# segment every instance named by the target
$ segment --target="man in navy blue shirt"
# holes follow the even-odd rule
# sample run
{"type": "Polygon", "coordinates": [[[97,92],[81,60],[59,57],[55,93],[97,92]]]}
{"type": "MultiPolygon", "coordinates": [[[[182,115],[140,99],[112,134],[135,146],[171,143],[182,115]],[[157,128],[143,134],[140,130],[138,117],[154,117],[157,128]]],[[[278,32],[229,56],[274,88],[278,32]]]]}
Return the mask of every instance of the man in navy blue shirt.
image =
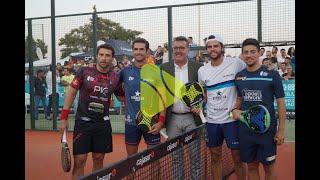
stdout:
{"type": "Polygon", "coordinates": [[[240,155],[241,161],[242,161],[248,164],[248,175],[249,179],[259,179],[259,163],[263,164],[266,179],[272,180],[276,179],[275,169],[276,149],[276,145],[280,145],[284,143],[284,139],[285,119],[286,111],[283,86],[282,83],[281,78],[278,72],[273,70],[268,70],[267,67],[263,66],[259,63],[259,48],[260,50],[259,42],[255,39],[250,38],[243,41],[242,46],[242,54],[247,65],[247,68],[241,71],[236,75],[235,80],[236,88],[237,86],[238,95],[236,103],[232,111],[233,117],[236,119],[240,119],[240,113],[252,106],[257,105],[264,105],[270,113],[271,123],[269,130],[263,134],[257,134],[251,130],[242,123],[240,123],[239,132],[240,155]],[[276,98],[278,108],[279,120],[279,125],[277,121],[274,108],[274,98],[276,98]]]}
{"type": "Polygon", "coordinates": [[[132,45],[133,53],[135,61],[130,65],[121,70],[120,75],[120,82],[122,82],[124,86],[125,96],[125,104],[126,108],[125,119],[125,139],[127,154],[129,156],[138,152],[138,146],[140,142],[142,135],[148,147],[148,148],[152,146],[160,143],[160,136],[159,132],[164,125],[164,115],[160,116],[158,123],[154,124],[149,132],[143,132],[136,124],[136,116],[140,109],[140,72],[143,65],[147,64],[147,54],[149,47],[149,42],[142,38],[138,38],[133,41],[132,45]]]}

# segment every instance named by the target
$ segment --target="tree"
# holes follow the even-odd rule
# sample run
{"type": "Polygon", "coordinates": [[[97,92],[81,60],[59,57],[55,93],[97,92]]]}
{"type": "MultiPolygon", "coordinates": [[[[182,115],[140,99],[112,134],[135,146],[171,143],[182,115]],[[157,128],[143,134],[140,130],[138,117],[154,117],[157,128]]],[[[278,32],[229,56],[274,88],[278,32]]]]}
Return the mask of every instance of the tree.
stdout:
{"type": "MultiPolygon", "coordinates": [[[[85,51],[86,52],[93,48],[93,44],[92,40],[93,36],[93,32],[92,17],[90,23],[80,27],[76,29],[73,29],[67,34],[62,38],[59,39],[59,46],[65,45],[61,50],[61,54],[62,52],[61,59],[69,55],[73,52],[85,51]]],[[[130,43],[139,35],[143,33],[141,32],[129,29],[124,29],[120,24],[107,19],[104,19],[100,17],[97,17],[97,40],[117,39],[126,41],[130,43]]]]}
{"type": "MultiPolygon", "coordinates": [[[[31,42],[33,44],[32,48],[32,52],[31,57],[33,61],[39,60],[39,59],[36,53],[36,48],[38,47],[40,48],[43,55],[43,59],[45,55],[48,51],[48,47],[43,40],[40,39],[34,40],[32,37],[31,42]]],[[[29,39],[27,35],[27,37],[25,41],[25,62],[28,62],[29,58],[28,40],[29,39]]]]}

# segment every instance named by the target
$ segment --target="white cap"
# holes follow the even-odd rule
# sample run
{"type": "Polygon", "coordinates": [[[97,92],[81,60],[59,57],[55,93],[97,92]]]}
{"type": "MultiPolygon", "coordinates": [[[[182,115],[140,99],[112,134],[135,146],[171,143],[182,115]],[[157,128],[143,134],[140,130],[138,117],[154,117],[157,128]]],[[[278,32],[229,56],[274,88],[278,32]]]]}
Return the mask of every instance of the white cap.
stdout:
{"type": "Polygon", "coordinates": [[[220,35],[216,34],[215,34],[208,36],[206,39],[206,44],[210,41],[217,41],[223,44],[225,43],[223,43],[223,39],[220,35]]]}

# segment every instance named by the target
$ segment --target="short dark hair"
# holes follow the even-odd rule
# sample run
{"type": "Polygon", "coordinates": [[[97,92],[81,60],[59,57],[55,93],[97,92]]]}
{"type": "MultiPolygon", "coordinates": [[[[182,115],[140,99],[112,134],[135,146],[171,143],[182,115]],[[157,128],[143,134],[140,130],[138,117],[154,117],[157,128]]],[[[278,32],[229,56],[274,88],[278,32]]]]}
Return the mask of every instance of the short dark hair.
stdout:
{"type": "Polygon", "coordinates": [[[99,51],[101,48],[106,49],[108,49],[112,51],[112,57],[114,57],[115,51],[113,47],[109,44],[102,44],[98,46],[96,53],[98,56],[99,51]]]}
{"type": "Polygon", "coordinates": [[[38,69],[40,70],[37,70],[37,74],[44,72],[42,69],[38,69]]]}
{"type": "Polygon", "coordinates": [[[132,43],[132,48],[134,48],[134,44],[137,43],[144,43],[146,48],[146,51],[148,51],[149,47],[149,43],[146,39],[138,37],[139,38],[134,39],[134,41],[132,43]]]}
{"type": "Polygon", "coordinates": [[[283,48],[279,51],[285,51],[285,49],[283,48]]]}
{"type": "Polygon", "coordinates": [[[243,47],[248,45],[252,45],[256,47],[259,52],[260,50],[260,46],[258,40],[257,40],[253,38],[248,38],[244,40],[242,44],[242,50],[243,52],[243,47]]]}
{"type": "Polygon", "coordinates": [[[174,38],[174,42],[177,41],[185,41],[187,44],[188,47],[189,45],[188,39],[184,36],[178,36],[174,38]]]}
{"type": "Polygon", "coordinates": [[[193,40],[193,37],[189,36],[188,38],[193,40]]]}
{"type": "Polygon", "coordinates": [[[262,47],[259,49],[263,49],[266,50],[264,49],[266,48],[262,47]]]}
{"type": "Polygon", "coordinates": [[[265,57],[262,61],[262,63],[266,61],[270,61],[268,60],[272,61],[270,59],[266,58],[265,57]]]}

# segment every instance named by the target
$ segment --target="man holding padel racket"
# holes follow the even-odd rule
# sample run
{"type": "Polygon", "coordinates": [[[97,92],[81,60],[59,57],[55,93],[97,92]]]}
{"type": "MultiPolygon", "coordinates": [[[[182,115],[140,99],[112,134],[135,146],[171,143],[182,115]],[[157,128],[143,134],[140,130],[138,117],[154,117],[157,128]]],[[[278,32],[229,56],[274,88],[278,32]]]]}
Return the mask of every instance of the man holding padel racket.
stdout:
{"type": "Polygon", "coordinates": [[[239,122],[233,119],[229,115],[229,113],[235,104],[237,95],[236,89],[234,83],[234,79],[237,73],[244,69],[247,65],[239,58],[224,57],[224,48],[222,36],[215,34],[206,38],[206,49],[211,60],[211,63],[208,63],[198,70],[199,83],[205,86],[207,99],[207,113],[206,122],[208,137],[207,145],[210,149],[212,164],[213,179],[222,179],[222,149],[223,141],[226,140],[227,147],[231,149],[231,152],[234,163],[235,172],[238,180],[246,180],[246,173],[244,165],[240,160],[239,153],[239,143],[238,132],[239,122]]]}
{"type": "Polygon", "coordinates": [[[150,127],[152,128],[148,131],[143,131],[137,124],[137,118],[143,116],[143,114],[139,113],[141,109],[140,107],[141,95],[140,87],[141,79],[140,75],[142,66],[147,64],[147,59],[149,46],[149,42],[142,38],[137,38],[132,42],[132,46],[133,54],[135,61],[130,65],[121,70],[120,75],[120,82],[123,83],[123,87],[125,92],[125,127],[125,139],[127,155],[129,156],[134,154],[138,152],[138,146],[140,142],[142,136],[143,136],[148,148],[149,147],[160,143],[160,136],[159,132],[163,126],[165,119],[161,113],[159,117],[154,117],[157,122],[150,127]]]}
{"type": "Polygon", "coordinates": [[[259,63],[259,53],[260,47],[259,42],[255,39],[250,38],[243,41],[242,46],[242,54],[247,67],[236,75],[235,82],[238,93],[237,100],[231,115],[236,119],[250,119],[248,126],[246,123],[240,123],[239,130],[240,155],[241,161],[247,163],[248,167],[248,176],[250,180],[260,179],[259,172],[259,163],[262,163],[265,173],[265,179],[270,180],[275,180],[276,178],[275,170],[276,150],[276,146],[284,143],[285,115],[286,115],[285,98],[281,77],[278,72],[273,70],[268,70],[267,67],[263,66],[259,63]],[[258,121],[262,119],[266,125],[259,128],[253,126],[254,122],[251,123],[250,121],[258,121]],[[275,97],[278,108],[279,120],[279,125],[275,115],[274,102],[275,97]],[[263,130],[263,128],[269,128],[264,131],[254,131],[254,129],[259,129],[263,130]],[[265,111],[261,108],[255,108],[259,106],[262,107],[266,107],[265,111]],[[270,114],[270,118],[266,117],[265,114],[270,114]],[[249,112],[254,108],[256,109],[250,114],[249,112]],[[244,117],[245,114],[252,117],[244,117]]]}
{"type": "Polygon", "coordinates": [[[113,71],[113,67],[112,63],[115,51],[111,45],[103,44],[97,47],[97,65],[93,67],[84,67],[78,70],[70,85],[70,89],[67,93],[61,115],[61,121],[60,130],[64,133],[68,126],[68,116],[70,109],[78,91],[79,91],[79,102],[75,118],[75,123],[73,135],[73,148],[74,166],[72,172],[72,179],[77,179],[83,175],[88,153],[92,152],[93,167],[92,171],[94,171],[102,168],[105,153],[109,153],[113,151],[112,142],[112,132],[109,114],[109,108],[111,96],[113,93],[120,98],[124,96],[119,79],[119,75],[113,71]]]}
{"type": "MultiPolygon", "coordinates": [[[[161,71],[165,71],[175,78],[180,80],[184,83],[192,82],[196,82],[198,79],[198,69],[202,66],[200,63],[193,61],[189,61],[187,57],[189,50],[189,46],[187,38],[183,36],[179,36],[174,38],[173,47],[173,61],[165,63],[160,66],[161,71]]],[[[189,131],[195,128],[202,123],[200,118],[197,114],[198,110],[197,109],[188,107],[183,101],[180,100],[175,103],[166,109],[166,131],[170,140],[189,131]]],[[[191,179],[200,179],[200,160],[197,149],[200,147],[198,140],[195,140],[194,147],[189,148],[189,152],[191,159],[191,179]]],[[[183,179],[184,177],[183,166],[182,162],[179,158],[183,158],[183,150],[181,148],[174,152],[173,157],[173,165],[175,169],[173,172],[178,174],[173,175],[178,179],[183,179]]],[[[170,90],[170,87],[175,86],[168,83],[165,78],[162,78],[163,83],[167,85],[167,90],[171,92],[173,98],[179,93],[179,89],[173,88],[175,90],[170,90]]]]}

